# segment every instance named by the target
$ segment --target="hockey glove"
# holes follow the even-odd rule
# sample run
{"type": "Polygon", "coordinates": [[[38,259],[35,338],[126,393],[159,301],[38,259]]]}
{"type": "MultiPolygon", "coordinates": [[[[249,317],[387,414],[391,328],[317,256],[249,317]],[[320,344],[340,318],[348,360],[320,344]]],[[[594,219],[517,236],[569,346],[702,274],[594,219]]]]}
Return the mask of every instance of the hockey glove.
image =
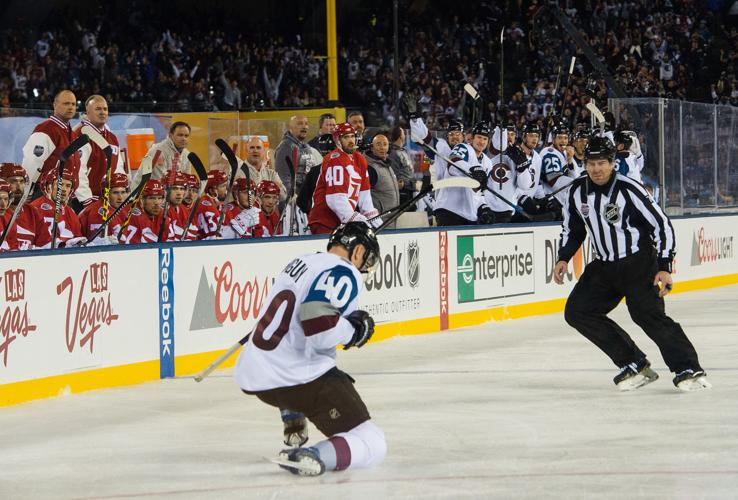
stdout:
{"type": "Polygon", "coordinates": [[[260,209],[253,207],[252,208],[243,210],[231,220],[230,225],[233,230],[240,236],[242,236],[252,227],[258,224],[260,209]]]}
{"type": "Polygon", "coordinates": [[[521,198],[519,202],[521,206],[527,213],[532,214],[537,214],[544,210],[543,209],[542,205],[538,199],[531,197],[526,196],[521,198]]]}
{"type": "Polygon", "coordinates": [[[477,223],[482,225],[493,224],[494,222],[494,214],[492,210],[488,206],[484,205],[480,206],[477,212],[477,223]]]}
{"type": "Polygon", "coordinates": [[[375,323],[367,311],[357,310],[344,317],[354,326],[354,333],[352,338],[348,343],[343,346],[344,350],[354,347],[360,348],[369,341],[374,332],[375,323]]]}
{"type": "Polygon", "coordinates": [[[516,171],[519,173],[523,172],[531,165],[531,161],[519,146],[515,145],[510,147],[506,151],[506,155],[512,160],[516,167],[516,171]]]}
{"type": "Polygon", "coordinates": [[[486,186],[488,179],[488,174],[479,166],[475,166],[470,168],[469,173],[471,177],[479,182],[480,186],[486,186]]]}
{"type": "Polygon", "coordinates": [[[409,121],[415,119],[419,117],[417,110],[418,99],[415,92],[405,92],[403,96],[400,100],[400,109],[404,117],[409,121]]]}

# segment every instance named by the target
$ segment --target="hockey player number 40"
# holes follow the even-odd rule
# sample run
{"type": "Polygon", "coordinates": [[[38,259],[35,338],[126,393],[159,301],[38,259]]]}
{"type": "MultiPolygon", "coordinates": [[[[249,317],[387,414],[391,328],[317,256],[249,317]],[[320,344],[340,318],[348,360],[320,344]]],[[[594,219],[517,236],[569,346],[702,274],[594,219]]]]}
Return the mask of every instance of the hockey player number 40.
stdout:
{"type": "Polygon", "coordinates": [[[296,299],[294,293],[290,290],[282,290],[272,300],[255,328],[253,336],[253,342],[255,346],[263,350],[268,351],[274,350],[279,344],[284,336],[288,333],[290,324],[294,310],[296,299]],[[267,340],[264,336],[264,331],[273,321],[277,312],[285,302],[286,304],[279,323],[276,329],[267,340]]]}

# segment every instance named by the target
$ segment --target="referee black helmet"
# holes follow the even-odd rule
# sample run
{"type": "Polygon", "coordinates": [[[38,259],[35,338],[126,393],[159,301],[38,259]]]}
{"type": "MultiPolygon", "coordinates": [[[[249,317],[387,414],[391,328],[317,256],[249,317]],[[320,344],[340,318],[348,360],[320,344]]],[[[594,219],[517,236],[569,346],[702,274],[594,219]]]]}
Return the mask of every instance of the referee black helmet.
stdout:
{"type": "Polygon", "coordinates": [[[613,161],[616,153],[615,147],[608,137],[594,136],[589,139],[584,151],[584,160],[585,162],[590,159],[606,159],[611,162],[613,161]]]}

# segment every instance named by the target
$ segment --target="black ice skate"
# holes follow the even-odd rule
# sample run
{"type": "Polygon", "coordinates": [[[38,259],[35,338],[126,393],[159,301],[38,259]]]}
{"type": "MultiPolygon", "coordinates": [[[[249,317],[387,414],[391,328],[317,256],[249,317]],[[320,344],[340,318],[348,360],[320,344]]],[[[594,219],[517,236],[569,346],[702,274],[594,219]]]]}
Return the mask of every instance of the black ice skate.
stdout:
{"type": "Polygon", "coordinates": [[[673,380],[674,385],[679,389],[686,392],[712,388],[712,384],[706,380],[706,373],[702,370],[696,370],[688,369],[677,373],[673,380]]]}
{"type": "Polygon", "coordinates": [[[631,391],[637,389],[654,381],[659,378],[658,374],[650,368],[650,362],[644,358],[643,360],[626,365],[620,369],[619,373],[613,380],[620,391],[631,391]]]}

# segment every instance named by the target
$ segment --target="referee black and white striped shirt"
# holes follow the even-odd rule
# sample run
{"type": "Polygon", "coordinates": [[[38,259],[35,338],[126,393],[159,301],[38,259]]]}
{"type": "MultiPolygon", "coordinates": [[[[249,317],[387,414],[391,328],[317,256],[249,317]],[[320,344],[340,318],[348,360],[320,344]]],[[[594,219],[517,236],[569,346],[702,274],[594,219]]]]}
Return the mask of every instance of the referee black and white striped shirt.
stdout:
{"type": "Polygon", "coordinates": [[[586,176],[576,179],[572,184],[562,210],[563,214],[561,245],[557,259],[568,262],[580,247],[588,232],[593,246],[600,260],[612,262],[625,258],[649,247],[656,247],[659,270],[671,272],[671,265],[676,249],[675,234],[670,220],[646,191],[642,185],[626,176],[614,172],[611,178],[606,184],[599,186],[594,183],[586,176]]]}

